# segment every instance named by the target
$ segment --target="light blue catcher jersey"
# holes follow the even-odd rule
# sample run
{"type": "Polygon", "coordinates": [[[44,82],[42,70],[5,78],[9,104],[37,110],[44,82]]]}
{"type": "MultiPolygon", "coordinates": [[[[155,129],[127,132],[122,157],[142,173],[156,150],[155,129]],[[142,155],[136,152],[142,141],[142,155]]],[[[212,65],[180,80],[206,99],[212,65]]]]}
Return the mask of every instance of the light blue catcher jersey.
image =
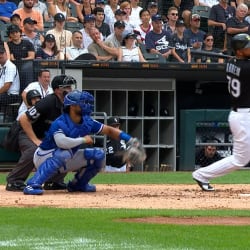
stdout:
{"type": "MultiPolygon", "coordinates": [[[[91,134],[95,134],[99,133],[102,129],[103,128],[103,124],[95,120],[94,120],[89,116],[84,116],[81,124],[75,124],[70,118],[68,114],[64,114],[60,116],[51,124],[49,131],[47,132],[45,137],[39,147],[43,149],[44,150],[48,150],[52,149],[57,148],[57,146],[54,139],[54,135],[58,133],[62,133],[66,136],[72,138],[84,137],[85,136],[91,134]]],[[[75,151],[80,147],[78,146],[74,148],[72,148],[73,152],[77,152],[75,151]]]]}

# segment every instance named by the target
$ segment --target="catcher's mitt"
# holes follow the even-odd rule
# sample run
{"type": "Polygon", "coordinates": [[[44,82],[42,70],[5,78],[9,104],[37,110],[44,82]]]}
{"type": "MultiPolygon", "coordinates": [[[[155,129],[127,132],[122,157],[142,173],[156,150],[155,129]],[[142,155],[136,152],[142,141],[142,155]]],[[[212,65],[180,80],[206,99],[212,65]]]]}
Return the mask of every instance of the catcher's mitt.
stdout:
{"type": "Polygon", "coordinates": [[[128,141],[127,145],[127,149],[124,155],[123,159],[132,167],[134,167],[142,164],[146,158],[146,154],[144,149],[140,141],[136,138],[132,138],[128,141]]]}

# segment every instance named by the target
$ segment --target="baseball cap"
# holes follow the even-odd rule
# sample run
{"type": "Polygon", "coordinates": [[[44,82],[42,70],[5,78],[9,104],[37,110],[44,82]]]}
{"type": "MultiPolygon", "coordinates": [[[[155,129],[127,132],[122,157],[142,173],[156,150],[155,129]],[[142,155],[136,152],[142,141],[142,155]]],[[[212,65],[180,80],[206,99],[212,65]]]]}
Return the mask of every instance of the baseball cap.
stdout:
{"type": "Polygon", "coordinates": [[[0,54],[2,54],[6,52],[6,50],[5,50],[4,46],[1,45],[0,48],[0,54]]]}
{"type": "Polygon", "coordinates": [[[130,32],[126,34],[124,34],[124,39],[123,37],[124,40],[129,38],[133,38],[136,39],[137,37],[138,36],[134,33],[130,32]]]}
{"type": "Polygon", "coordinates": [[[96,2],[94,3],[99,4],[105,4],[105,1],[103,0],[96,0],[96,2]]]}
{"type": "Polygon", "coordinates": [[[10,17],[11,22],[14,18],[17,18],[21,20],[21,18],[19,14],[16,13],[14,14],[10,17]]]}
{"type": "Polygon", "coordinates": [[[44,39],[46,41],[51,41],[55,42],[55,36],[52,34],[47,34],[44,39]]]}
{"type": "Polygon", "coordinates": [[[196,13],[191,15],[191,19],[200,19],[200,15],[196,13]]]}
{"type": "Polygon", "coordinates": [[[125,14],[127,13],[122,10],[121,9],[117,9],[115,12],[115,15],[127,15],[125,14]]]}
{"type": "Polygon", "coordinates": [[[75,77],[74,79],[72,76],[63,75],[59,75],[54,77],[51,83],[52,89],[54,90],[61,87],[65,87],[73,85],[77,86],[76,85],[77,81],[76,83],[75,77]]]}
{"type": "Polygon", "coordinates": [[[57,13],[54,17],[54,21],[62,22],[66,20],[64,15],[61,13],[57,13]]]}
{"type": "Polygon", "coordinates": [[[183,20],[182,19],[178,19],[176,22],[176,27],[185,26],[185,24],[183,20]]]}
{"type": "Polygon", "coordinates": [[[125,25],[126,26],[124,21],[116,21],[114,24],[115,29],[117,26],[117,28],[124,27],[125,29],[125,25]]]}
{"type": "Polygon", "coordinates": [[[109,126],[120,125],[120,118],[118,117],[110,117],[107,121],[107,123],[109,126]]]}
{"type": "Polygon", "coordinates": [[[32,17],[28,17],[23,20],[23,24],[28,24],[26,23],[31,24],[37,24],[37,21],[31,18],[32,17]]]}
{"type": "Polygon", "coordinates": [[[152,22],[153,21],[162,21],[162,16],[158,14],[154,15],[151,17],[152,22]]]}
{"type": "Polygon", "coordinates": [[[20,27],[14,24],[11,25],[7,27],[7,31],[8,37],[10,33],[17,32],[21,32],[21,29],[19,28],[20,27]]]}
{"type": "Polygon", "coordinates": [[[154,7],[158,7],[158,6],[157,2],[151,1],[153,2],[149,2],[148,4],[148,8],[154,7]]]}
{"type": "Polygon", "coordinates": [[[92,14],[88,14],[90,15],[85,15],[84,18],[84,22],[96,21],[95,20],[95,16],[92,14]]]}

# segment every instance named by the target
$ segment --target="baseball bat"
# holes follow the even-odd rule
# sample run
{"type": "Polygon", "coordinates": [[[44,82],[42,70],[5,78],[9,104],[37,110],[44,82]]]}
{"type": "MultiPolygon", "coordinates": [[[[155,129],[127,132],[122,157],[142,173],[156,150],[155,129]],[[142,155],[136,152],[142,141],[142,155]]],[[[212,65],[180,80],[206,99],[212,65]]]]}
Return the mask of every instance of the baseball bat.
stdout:
{"type": "Polygon", "coordinates": [[[191,50],[191,54],[194,54],[208,56],[212,57],[227,58],[231,58],[234,56],[227,55],[220,53],[206,51],[200,50],[191,50]]]}

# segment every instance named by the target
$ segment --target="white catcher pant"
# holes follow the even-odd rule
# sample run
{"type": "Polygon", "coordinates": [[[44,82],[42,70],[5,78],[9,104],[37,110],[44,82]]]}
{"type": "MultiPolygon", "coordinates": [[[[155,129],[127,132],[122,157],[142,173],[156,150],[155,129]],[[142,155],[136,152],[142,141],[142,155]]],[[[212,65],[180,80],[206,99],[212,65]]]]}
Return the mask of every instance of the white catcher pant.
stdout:
{"type": "Polygon", "coordinates": [[[222,176],[235,170],[239,169],[247,164],[250,160],[250,112],[247,112],[247,109],[243,109],[239,112],[231,111],[228,118],[229,124],[233,137],[233,154],[230,156],[216,162],[206,167],[198,169],[193,173],[193,177],[198,180],[205,183],[209,183],[209,180],[217,177],[222,176]]]}
{"type": "MultiPolygon", "coordinates": [[[[74,155],[72,159],[69,159],[66,163],[66,169],[63,169],[63,168],[59,170],[61,173],[65,172],[74,171],[79,169],[87,165],[87,162],[84,157],[84,152],[83,154],[84,149],[79,149],[74,155]]],[[[42,149],[38,147],[34,154],[33,161],[36,168],[38,168],[47,158],[52,157],[52,156],[54,149],[50,150],[42,150],[42,149]]]]}

